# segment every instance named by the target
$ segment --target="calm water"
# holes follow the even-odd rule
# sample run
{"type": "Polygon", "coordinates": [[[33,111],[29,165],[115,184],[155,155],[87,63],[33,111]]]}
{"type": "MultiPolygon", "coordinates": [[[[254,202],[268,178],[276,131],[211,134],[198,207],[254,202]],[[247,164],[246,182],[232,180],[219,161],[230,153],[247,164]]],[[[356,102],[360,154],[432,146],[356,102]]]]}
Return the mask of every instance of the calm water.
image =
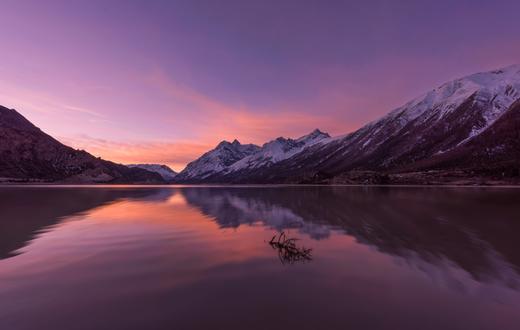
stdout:
{"type": "Polygon", "coordinates": [[[140,187],[82,188],[9,187],[0,189],[0,329],[12,330],[25,329],[306,329],[520,329],[520,189],[501,189],[314,187],[230,187],[144,188],[140,187]]]}

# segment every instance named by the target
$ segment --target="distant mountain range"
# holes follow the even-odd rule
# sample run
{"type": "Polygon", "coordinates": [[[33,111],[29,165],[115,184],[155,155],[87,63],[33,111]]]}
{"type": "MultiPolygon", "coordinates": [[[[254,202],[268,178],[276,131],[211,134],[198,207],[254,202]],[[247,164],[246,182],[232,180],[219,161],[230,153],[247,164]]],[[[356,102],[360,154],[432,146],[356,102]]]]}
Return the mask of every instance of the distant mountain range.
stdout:
{"type": "Polygon", "coordinates": [[[159,174],[166,182],[170,182],[174,180],[178,173],[176,172],[166,165],[156,164],[129,164],[125,166],[127,166],[131,168],[139,168],[147,170],[151,172],[154,172],[159,174]]]}
{"type": "Polygon", "coordinates": [[[230,178],[241,173],[258,169],[271,167],[274,164],[291,157],[301,152],[305,148],[315,144],[326,138],[331,138],[328,134],[316,130],[308,135],[299,138],[295,140],[281,137],[266,143],[261,147],[251,144],[242,145],[236,139],[232,143],[225,141],[221,142],[216,148],[206,153],[196,160],[188,164],[182,172],[178,174],[175,180],[180,182],[187,181],[212,181],[217,178],[226,177],[230,178]]]}
{"type": "Polygon", "coordinates": [[[125,183],[303,183],[420,184],[451,183],[461,184],[520,183],[520,64],[498,70],[470,75],[444,84],[392,111],[385,116],[349,134],[333,137],[317,129],[307,135],[294,139],[280,137],[261,146],[224,141],[189,164],[178,174],[166,166],[157,164],[138,164],[125,166],[97,158],[86,152],[68,147],[43,132],[14,110],[0,106],[0,182],[125,183]]]}
{"type": "Polygon", "coordinates": [[[261,147],[253,145],[242,145],[236,140],[232,143],[224,141],[215,148],[189,164],[176,178],[176,182],[189,183],[441,183],[445,182],[462,183],[479,183],[518,180],[520,168],[520,65],[514,65],[499,70],[475,74],[446,83],[396,109],[380,119],[370,123],[352,133],[338,137],[332,137],[317,130],[296,140],[281,138],[268,142],[261,147]]]}
{"type": "Polygon", "coordinates": [[[84,151],[74,149],[64,145],[42,131],[31,123],[16,111],[0,106],[0,182],[28,182],[33,183],[44,182],[79,183],[165,183],[164,179],[159,174],[139,168],[133,168],[100,159],[84,151]]]}

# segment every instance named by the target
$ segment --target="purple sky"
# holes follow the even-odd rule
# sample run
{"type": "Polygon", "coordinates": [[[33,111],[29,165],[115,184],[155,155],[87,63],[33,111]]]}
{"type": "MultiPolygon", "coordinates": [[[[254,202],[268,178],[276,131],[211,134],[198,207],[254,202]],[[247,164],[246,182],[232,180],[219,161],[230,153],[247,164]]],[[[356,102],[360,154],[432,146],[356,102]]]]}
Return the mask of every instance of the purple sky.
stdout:
{"type": "Polygon", "coordinates": [[[15,108],[42,129],[66,143],[118,162],[155,162],[166,163],[177,169],[223,139],[238,139],[242,142],[262,143],[279,135],[297,137],[317,127],[334,135],[347,133],[384,114],[414,97],[448,80],[471,73],[488,70],[520,62],[520,1],[447,1],[303,1],[262,0],[210,1],[108,1],[51,1],[2,0],[0,27],[0,104],[15,108]]]}

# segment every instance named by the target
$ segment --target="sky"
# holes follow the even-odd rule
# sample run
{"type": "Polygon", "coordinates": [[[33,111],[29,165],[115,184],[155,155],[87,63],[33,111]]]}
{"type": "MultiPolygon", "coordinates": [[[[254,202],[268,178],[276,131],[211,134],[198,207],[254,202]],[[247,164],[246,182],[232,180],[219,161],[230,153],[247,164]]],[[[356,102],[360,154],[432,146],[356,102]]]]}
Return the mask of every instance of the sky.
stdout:
{"type": "Polygon", "coordinates": [[[0,0],[1,15],[0,26],[0,104],[17,110],[41,129],[67,144],[119,163],[162,163],[178,170],[223,140],[261,144],[278,136],[298,137],[318,128],[333,135],[345,134],[356,129],[442,83],[468,74],[495,69],[520,62],[520,0],[439,0],[435,1],[409,0],[320,1],[294,0],[185,0],[180,1],[88,0],[47,1],[0,0]]]}

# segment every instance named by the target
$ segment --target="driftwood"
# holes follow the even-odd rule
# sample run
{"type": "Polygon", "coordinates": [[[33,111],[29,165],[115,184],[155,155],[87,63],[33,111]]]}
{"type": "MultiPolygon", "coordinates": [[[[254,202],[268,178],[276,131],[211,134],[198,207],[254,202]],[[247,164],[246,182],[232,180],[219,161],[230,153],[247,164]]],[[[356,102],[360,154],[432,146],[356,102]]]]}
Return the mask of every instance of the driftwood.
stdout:
{"type": "Polygon", "coordinates": [[[284,232],[279,233],[281,234],[274,235],[270,241],[269,240],[269,245],[278,252],[278,255],[282,264],[293,264],[299,262],[308,262],[312,260],[312,254],[311,256],[312,249],[308,249],[303,247],[299,247],[295,244],[298,239],[294,238],[288,238],[284,232]]]}

